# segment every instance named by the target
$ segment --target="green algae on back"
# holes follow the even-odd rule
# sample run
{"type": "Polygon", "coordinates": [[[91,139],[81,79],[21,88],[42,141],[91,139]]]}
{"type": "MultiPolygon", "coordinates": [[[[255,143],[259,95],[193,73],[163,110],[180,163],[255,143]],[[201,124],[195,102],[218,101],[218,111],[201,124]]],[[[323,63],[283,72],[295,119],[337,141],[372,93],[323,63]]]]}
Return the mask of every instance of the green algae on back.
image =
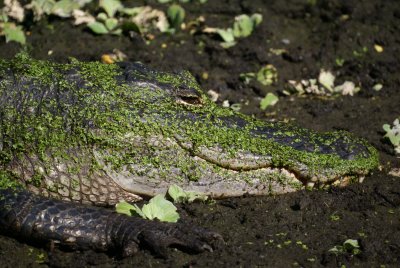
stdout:
{"type": "Polygon", "coordinates": [[[114,203],[120,199],[135,199],[137,195],[153,195],[165,191],[170,184],[176,184],[187,190],[193,190],[206,193],[216,197],[256,194],[284,193],[301,189],[305,185],[322,186],[364,176],[378,165],[378,152],[365,141],[345,132],[318,133],[287,124],[265,122],[218,106],[210,101],[201,90],[193,77],[187,72],[173,74],[154,71],[140,64],[128,63],[113,65],[72,60],[70,64],[60,64],[32,59],[25,54],[19,54],[12,61],[0,61],[1,140],[0,163],[3,170],[12,174],[33,191],[65,199],[106,204],[114,203]]]}

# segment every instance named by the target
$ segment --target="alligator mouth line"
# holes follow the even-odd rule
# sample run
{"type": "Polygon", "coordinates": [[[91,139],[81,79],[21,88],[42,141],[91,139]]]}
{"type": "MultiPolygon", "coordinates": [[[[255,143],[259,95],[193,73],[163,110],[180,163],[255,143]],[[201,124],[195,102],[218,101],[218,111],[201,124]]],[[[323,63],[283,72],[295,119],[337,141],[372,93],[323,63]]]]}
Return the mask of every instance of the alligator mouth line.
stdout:
{"type": "MultiPolygon", "coordinates": [[[[300,172],[297,172],[286,167],[279,167],[271,165],[268,161],[268,157],[264,158],[261,156],[252,155],[248,153],[249,157],[246,159],[240,159],[236,160],[229,157],[225,153],[210,149],[204,148],[194,151],[192,144],[188,143],[186,144],[180,141],[179,137],[175,136],[175,141],[182,149],[187,151],[192,155],[217,166],[225,169],[240,172],[245,172],[254,171],[262,169],[268,169],[279,173],[283,173],[287,176],[291,177],[301,182],[306,188],[318,188],[332,185],[341,187],[349,185],[355,178],[360,183],[364,180],[365,176],[359,175],[353,175],[346,174],[325,180],[309,178],[302,176],[300,172]],[[211,157],[207,154],[207,150],[211,153],[217,154],[220,156],[218,159],[211,157]]],[[[241,155],[245,158],[247,157],[245,153],[241,155]]]]}
{"type": "MultiPolygon", "coordinates": [[[[179,137],[175,136],[175,140],[178,145],[184,150],[188,152],[192,155],[198,157],[203,160],[207,162],[215,165],[222,168],[229,170],[240,172],[245,172],[254,171],[258,170],[263,169],[275,170],[276,172],[283,173],[288,176],[292,177],[297,180],[303,183],[305,187],[307,184],[307,179],[303,177],[298,173],[285,167],[275,167],[268,163],[266,159],[262,160],[262,157],[253,155],[247,159],[233,160],[235,159],[229,158],[225,153],[217,152],[210,149],[211,153],[215,153],[220,155],[221,157],[218,159],[213,158],[206,154],[199,151],[195,151],[189,144],[185,144],[179,140],[179,137]]],[[[243,154],[244,158],[247,154],[243,154]]],[[[202,148],[204,150],[208,150],[203,148],[202,148]]]]}

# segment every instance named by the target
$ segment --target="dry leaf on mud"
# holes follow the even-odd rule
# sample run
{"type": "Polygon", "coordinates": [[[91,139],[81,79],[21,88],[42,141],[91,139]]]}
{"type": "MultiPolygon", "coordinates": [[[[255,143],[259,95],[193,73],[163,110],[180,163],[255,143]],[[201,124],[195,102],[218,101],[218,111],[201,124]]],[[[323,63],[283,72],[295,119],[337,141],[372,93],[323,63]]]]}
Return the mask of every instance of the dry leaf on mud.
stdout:
{"type": "Polygon", "coordinates": [[[7,16],[11,17],[15,19],[19,22],[22,22],[24,19],[24,10],[19,1],[15,0],[4,0],[4,5],[3,10],[7,16]]]}

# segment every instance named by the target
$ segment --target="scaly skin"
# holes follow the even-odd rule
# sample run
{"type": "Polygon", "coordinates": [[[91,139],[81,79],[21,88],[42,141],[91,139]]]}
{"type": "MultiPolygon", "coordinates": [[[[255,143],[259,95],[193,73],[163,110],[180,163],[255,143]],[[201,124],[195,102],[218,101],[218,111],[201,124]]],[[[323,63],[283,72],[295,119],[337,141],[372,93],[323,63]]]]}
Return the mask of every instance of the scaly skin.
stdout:
{"type": "Polygon", "coordinates": [[[193,252],[212,251],[212,247],[222,240],[219,234],[180,222],[176,224],[151,221],[136,217],[130,217],[107,209],[40,197],[29,192],[9,189],[0,189],[0,232],[27,240],[42,241],[54,241],[61,245],[75,249],[86,249],[90,248],[99,251],[106,251],[115,252],[124,257],[132,255],[138,251],[140,247],[150,248],[157,256],[167,257],[166,247],[173,246],[193,252]]]}
{"type": "MultiPolygon", "coordinates": [[[[305,186],[322,186],[332,184],[345,184],[352,179],[356,180],[367,174],[378,165],[377,151],[365,141],[345,132],[318,133],[287,124],[265,122],[215,105],[202,92],[192,76],[186,72],[171,74],[154,71],[140,64],[126,63],[115,65],[106,65],[98,63],[84,63],[74,60],[69,64],[60,64],[34,60],[23,53],[11,61],[0,61],[0,162],[2,169],[0,176],[0,188],[6,188],[18,184],[32,192],[43,196],[98,205],[112,205],[122,199],[130,201],[165,192],[169,185],[176,184],[187,190],[192,190],[217,197],[287,193],[301,189],[305,186]]],[[[35,210],[36,204],[24,217],[36,217],[45,210],[35,210]]],[[[15,212],[19,207],[19,198],[10,199],[15,212]]],[[[38,206],[47,201],[31,197],[38,206]]],[[[58,239],[42,230],[49,239],[58,239]]],[[[26,192],[17,191],[16,195],[27,196],[26,192]]],[[[23,220],[21,230],[27,228],[23,220]]]]}

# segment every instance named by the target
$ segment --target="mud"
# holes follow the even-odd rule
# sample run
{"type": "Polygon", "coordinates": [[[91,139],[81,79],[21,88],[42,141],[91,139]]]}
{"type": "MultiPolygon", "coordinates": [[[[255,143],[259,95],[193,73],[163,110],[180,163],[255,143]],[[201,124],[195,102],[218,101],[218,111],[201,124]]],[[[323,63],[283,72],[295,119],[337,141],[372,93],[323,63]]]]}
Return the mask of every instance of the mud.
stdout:
{"type": "MultiPolygon", "coordinates": [[[[148,45],[140,36],[95,36],[81,27],[73,27],[70,21],[51,18],[49,22],[31,26],[28,41],[33,57],[64,62],[71,56],[83,60],[98,60],[102,54],[117,48],[127,54],[129,60],[142,62],[163,70],[187,69],[193,73],[206,91],[212,89],[220,94],[218,102],[242,103],[242,112],[253,114],[265,120],[289,120],[299,125],[321,131],[346,130],[366,139],[380,151],[381,167],[366,178],[364,183],[329,190],[305,191],[279,196],[234,198],[218,201],[214,205],[194,204],[179,206],[183,219],[216,231],[223,235],[226,243],[214,252],[191,255],[171,249],[169,260],[158,259],[145,249],[132,258],[118,259],[114,255],[87,251],[68,251],[47,245],[28,245],[11,238],[0,236],[0,267],[34,267],[39,266],[62,267],[248,267],[356,267],[400,267],[400,178],[387,174],[393,168],[400,168],[400,161],[389,144],[383,140],[382,124],[391,122],[400,115],[400,23],[400,4],[397,0],[387,1],[370,0],[366,1],[319,1],[313,6],[307,5],[307,1],[213,0],[203,4],[184,4],[188,21],[204,15],[206,26],[226,27],[232,24],[234,16],[245,13],[250,14],[257,12],[263,14],[263,22],[252,35],[239,41],[237,45],[229,49],[220,48],[218,37],[198,33],[189,34],[186,30],[173,35],[160,35],[148,45]],[[361,86],[361,91],[353,97],[345,96],[327,98],[284,96],[280,93],[285,87],[287,80],[315,78],[323,67],[338,74],[337,83],[349,80],[361,86]],[[239,78],[240,73],[255,72],[266,64],[273,64],[278,70],[278,82],[271,86],[263,86],[255,82],[245,85],[239,78]],[[338,254],[330,253],[329,249],[341,245],[348,239],[357,239],[360,245],[359,255],[348,251],[338,254]],[[263,112],[259,108],[259,102],[269,91],[280,95],[279,103],[263,112]],[[276,56],[270,49],[285,49],[285,53],[276,56]],[[371,88],[378,83],[383,85],[382,90],[376,91],[371,88]],[[376,43],[385,50],[379,54],[374,48],[376,43]],[[337,59],[345,59],[342,67],[336,64],[337,59]]],[[[10,58],[21,49],[18,45],[0,40],[0,58],[10,58]]],[[[163,8],[153,1],[139,1],[163,8]]]]}

